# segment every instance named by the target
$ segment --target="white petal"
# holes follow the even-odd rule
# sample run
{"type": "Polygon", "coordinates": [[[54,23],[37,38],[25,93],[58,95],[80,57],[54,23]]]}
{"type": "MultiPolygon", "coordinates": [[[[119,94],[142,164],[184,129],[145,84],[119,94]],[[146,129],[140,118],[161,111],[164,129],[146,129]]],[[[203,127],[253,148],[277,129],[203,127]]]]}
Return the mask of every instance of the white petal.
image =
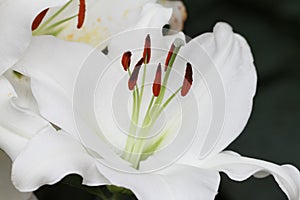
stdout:
{"type": "Polygon", "coordinates": [[[33,111],[37,113],[39,113],[37,103],[33,96],[31,89],[31,83],[30,78],[20,74],[17,75],[13,70],[7,70],[7,71],[4,75],[12,85],[15,90],[18,97],[17,101],[16,102],[19,106],[33,111]]]}
{"type": "Polygon", "coordinates": [[[41,36],[34,38],[28,50],[20,62],[17,64],[16,69],[30,77],[33,95],[37,101],[42,116],[75,137],[78,137],[76,128],[78,128],[84,144],[98,153],[102,157],[106,158],[111,162],[115,161],[119,162],[120,160],[105,144],[97,134],[99,133],[97,123],[93,117],[95,111],[88,109],[90,105],[90,101],[94,101],[93,96],[88,96],[90,92],[93,94],[94,89],[97,85],[93,83],[89,86],[89,80],[98,82],[98,76],[106,67],[108,60],[101,52],[96,49],[92,52],[93,48],[85,44],[64,41],[50,36],[41,36]],[[77,84],[77,76],[80,70],[86,70],[81,68],[89,54],[89,58],[88,62],[97,70],[88,71],[83,78],[83,84],[79,85],[81,93],[73,99],[73,92],[75,84],[77,84]],[[84,104],[78,107],[76,101],[83,101],[84,104]],[[72,104],[72,100],[76,100],[74,109],[72,104]],[[76,111],[75,115],[79,117],[75,120],[73,111],[76,111]]]}
{"type": "Polygon", "coordinates": [[[0,189],[1,199],[10,200],[31,200],[35,199],[34,195],[31,193],[23,193],[18,191],[13,185],[11,181],[11,175],[10,177],[11,171],[11,161],[7,155],[5,155],[5,153],[0,150],[0,189]]]}
{"type": "Polygon", "coordinates": [[[2,74],[18,60],[24,52],[28,46],[30,42],[31,38],[31,24],[34,19],[40,12],[46,8],[63,5],[68,0],[56,0],[58,1],[47,0],[39,1],[37,2],[33,0],[30,1],[26,0],[2,0],[0,6],[0,25],[1,29],[0,36],[0,42],[1,46],[0,53],[0,75],[2,74]]]}
{"type": "Polygon", "coordinates": [[[0,108],[1,112],[0,117],[0,147],[14,160],[19,153],[26,144],[28,140],[36,134],[42,129],[46,127],[50,127],[50,124],[39,116],[39,115],[25,108],[21,107],[17,104],[18,98],[13,88],[10,84],[4,77],[0,77],[0,108]]]}
{"type": "MultiPolygon", "coordinates": [[[[108,55],[110,59],[114,59],[122,55],[126,51],[134,51],[134,54],[142,54],[138,52],[143,51],[145,38],[146,38],[147,34],[150,34],[150,38],[155,38],[151,44],[152,49],[155,48],[162,50],[169,49],[169,45],[166,49],[166,43],[160,44],[158,39],[162,38],[162,27],[167,24],[170,18],[172,13],[172,9],[165,8],[160,5],[156,4],[146,4],[143,9],[141,13],[140,19],[135,26],[127,29],[119,34],[112,35],[108,42],[108,55]]],[[[139,56],[136,61],[137,61],[141,58],[139,56]]],[[[154,57],[154,55],[151,56],[154,57]]]]}
{"type": "Polygon", "coordinates": [[[173,30],[181,31],[184,27],[184,23],[187,18],[187,12],[183,2],[181,1],[173,1],[160,0],[159,3],[166,7],[171,8],[173,9],[173,13],[169,23],[170,23],[170,29],[173,30]]]}
{"type": "MultiPolygon", "coordinates": [[[[31,78],[32,92],[38,103],[41,114],[48,120],[70,133],[74,133],[74,121],[72,107],[72,93],[76,80],[77,75],[81,68],[81,66],[87,56],[91,52],[92,48],[87,45],[64,41],[50,36],[42,36],[40,37],[35,37],[23,58],[17,64],[16,69],[31,78]]],[[[101,57],[101,51],[99,57],[103,59],[99,61],[99,65],[107,61],[104,55],[101,57]]]]}
{"type": "Polygon", "coordinates": [[[32,139],[24,150],[13,163],[12,174],[12,179],[15,186],[21,191],[27,192],[28,191],[33,191],[46,184],[53,184],[57,182],[67,175],[72,174],[80,174],[83,178],[83,183],[92,186],[101,185],[109,183],[98,171],[96,167],[95,161],[87,152],[82,145],[73,138],[62,131],[57,132],[50,129],[45,129],[45,130],[32,139]]]}
{"type": "MultiPolygon", "coordinates": [[[[245,126],[251,113],[253,97],[255,93],[257,80],[255,68],[253,62],[253,58],[249,46],[243,37],[237,34],[233,33],[232,29],[228,24],[222,23],[218,23],[214,28],[213,33],[207,33],[199,36],[186,45],[182,50],[182,56],[192,63],[195,73],[199,72],[203,74],[205,81],[208,86],[208,93],[205,89],[205,84],[193,84],[194,91],[199,99],[199,128],[198,136],[189,152],[193,154],[198,158],[202,158],[208,155],[212,155],[221,151],[227,146],[241,133],[245,126]]],[[[194,76],[195,83],[198,81],[194,76]]]]}
{"type": "MultiPolygon", "coordinates": [[[[111,36],[132,27],[159,27],[167,24],[170,17],[171,10],[164,8],[158,4],[152,3],[148,0],[130,0],[126,1],[118,0],[109,1],[99,0],[91,0],[86,2],[86,15],[84,24],[81,29],[76,29],[77,19],[72,20],[64,26],[63,31],[57,35],[58,37],[66,40],[82,42],[88,43],[96,46],[111,36]],[[163,10],[164,15],[157,15],[157,10],[163,10]]],[[[75,0],[61,17],[69,17],[78,13],[78,4],[75,0]]],[[[51,16],[50,12],[48,16],[51,16]]]]}
{"type": "Polygon", "coordinates": [[[141,14],[139,20],[135,26],[133,27],[138,28],[161,28],[166,24],[168,23],[171,17],[172,13],[172,9],[166,8],[158,4],[153,3],[149,3],[144,6],[141,12],[141,14]]]}
{"type": "Polygon", "coordinates": [[[225,173],[232,179],[237,181],[241,181],[246,179],[253,175],[258,178],[262,178],[270,174],[274,177],[278,184],[285,193],[290,200],[300,200],[300,174],[298,170],[294,166],[290,165],[284,165],[280,166],[272,163],[261,160],[254,159],[240,156],[232,152],[222,152],[211,158],[201,165],[203,167],[220,171],[225,173]]]}
{"type": "Polygon", "coordinates": [[[205,170],[193,167],[181,165],[175,165],[160,171],[149,173],[130,173],[116,171],[110,168],[108,168],[98,163],[99,172],[100,171],[110,180],[112,184],[130,189],[134,192],[138,199],[147,200],[159,199],[178,200],[184,199],[189,200],[202,200],[213,199],[217,193],[220,178],[218,172],[215,171],[205,170]]]}

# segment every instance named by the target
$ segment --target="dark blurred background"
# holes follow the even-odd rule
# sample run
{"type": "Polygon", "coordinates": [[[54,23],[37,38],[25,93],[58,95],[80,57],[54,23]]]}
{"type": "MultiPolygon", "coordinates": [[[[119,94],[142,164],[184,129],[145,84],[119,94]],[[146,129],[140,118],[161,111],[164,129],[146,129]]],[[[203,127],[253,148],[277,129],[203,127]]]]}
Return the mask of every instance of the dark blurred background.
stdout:
{"type": "MultiPolygon", "coordinates": [[[[248,40],[254,55],[258,76],[258,87],[252,115],[246,128],[239,138],[227,148],[236,151],[243,155],[266,160],[279,164],[291,163],[300,169],[300,126],[300,95],[299,91],[300,83],[300,0],[184,0],[188,13],[188,18],[185,27],[185,32],[189,37],[194,37],[204,32],[211,32],[215,23],[219,21],[229,22],[236,32],[241,34],[248,40]]],[[[261,179],[252,178],[241,183],[232,181],[222,174],[222,180],[217,200],[270,200],[280,200],[287,199],[272,177],[261,179]]],[[[93,199],[91,195],[62,184],[52,187],[45,186],[36,193],[41,200],[66,199],[93,199]]]]}
{"type": "MultiPolygon", "coordinates": [[[[211,31],[214,24],[219,21],[224,21],[230,23],[236,32],[242,34],[247,40],[251,46],[255,61],[258,77],[258,88],[254,103],[253,113],[246,128],[239,138],[227,148],[236,151],[243,155],[263,159],[280,164],[290,163],[300,168],[300,125],[300,25],[300,0],[294,0],[188,0],[184,1],[188,11],[188,17],[185,28],[185,33],[190,36],[194,37],[203,32],[211,31]]],[[[270,200],[268,199],[277,200],[287,199],[284,194],[279,188],[272,177],[261,179],[250,178],[249,180],[241,183],[231,181],[228,177],[223,174],[218,199],[227,200],[270,200]]]]}

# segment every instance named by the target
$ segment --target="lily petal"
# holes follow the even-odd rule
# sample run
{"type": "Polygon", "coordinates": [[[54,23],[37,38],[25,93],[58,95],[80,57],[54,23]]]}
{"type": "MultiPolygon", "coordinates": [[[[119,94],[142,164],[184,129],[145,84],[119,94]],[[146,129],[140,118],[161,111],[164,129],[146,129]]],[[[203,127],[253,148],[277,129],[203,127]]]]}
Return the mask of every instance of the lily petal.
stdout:
{"type": "Polygon", "coordinates": [[[32,36],[31,29],[31,24],[34,19],[40,12],[46,8],[63,5],[68,0],[59,0],[55,1],[49,0],[38,1],[30,0],[32,1],[24,0],[2,0],[0,4],[0,25],[1,29],[0,36],[0,42],[1,46],[0,53],[0,76],[17,61],[25,51],[29,44],[32,36]]]}
{"type": "Polygon", "coordinates": [[[18,191],[13,185],[10,178],[11,170],[11,161],[7,155],[2,151],[0,149],[0,191],[1,197],[2,199],[13,200],[36,200],[35,196],[31,193],[23,193],[18,191]]]}
{"type": "Polygon", "coordinates": [[[16,72],[12,70],[7,70],[5,74],[4,75],[12,85],[18,97],[16,102],[19,106],[30,110],[36,113],[39,113],[37,103],[33,96],[31,89],[31,83],[30,78],[16,72]]]}
{"type": "MultiPolygon", "coordinates": [[[[200,126],[210,126],[211,131],[203,132],[199,132],[199,136],[194,143],[190,150],[197,158],[201,158],[215,154],[221,151],[231,143],[243,130],[249,118],[252,108],[252,103],[256,88],[257,78],[252,55],[249,46],[243,37],[233,32],[231,27],[225,23],[217,23],[214,28],[213,33],[208,33],[198,36],[186,45],[182,50],[181,55],[190,62],[203,73],[207,80],[213,80],[214,77],[219,79],[215,81],[221,81],[221,85],[218,96],[223,92],[221,98],[212,97],[214,101],[212,106],[219,106],[221,102],[223,106],[219,109],[214,108],[219,112],[212,115],[209,110],[211,103],[209,99],[214,91],[204,92],[203,88],[197,87],[194,83],[193,87],[199,97],[199,106],[200,110],[199,117],[202,120],[199,122],[200,126]],[[200,46],[211,60],[212,65],[207,64],[207,59],[195,53],[195,48],[200,46]],[[210,117],[216,117],[220,117],[218,124],[210,124],[210,117]],[[219,130],[211,130],[219,126],[219,130]],[[222,114],[222,108],[225,112],[222,114]],[[212,74],[215,73],[216,77],[212,74]]],[[[213,89],[216,84],[211,84],[213,89]]]]}
{"type": "Polygon", "coordinates": [[[199,168],[181,165],[175,165],[160,171],[149,174],[145,173],[138,174],[115,171],[115,170],[102,165],[98,164],[99,171],[105,175],[110,180],[112,184],[130,189],[134,192],[138,199],[148,200],[157,199],[179,200],[183,199],[190,200],[200,200],[213,199],[217,193],[220,179],[219,175],[216,171],[204,170],[199,168]]]}
{"type": "MultiPolygon", "coordinates": [[[[97,122],[92,118],[94,111],[87,109],[87,104],[75,108],[76,112],[80,118],[80,123],[75,124],[75,120],[73,111],[73,90],[77,80],[77,76],[87,56],[90,54],[88,62],[92,62],[93,69],[98,69],[98,71],[89,71],[88,75],[89,79],[97,81],[93,76],[99,75],[109,62],[106,56],[101,53],[102,52],[87,45],[74,42],[69,42],[61,40],[51,36],[40,36],[34,38],[28,50],[21,60],[16,64],[15,69],[31,78],[31,86],[33,94],[38,103],[39,108],[41,115],[51,122],[64,130],[79,140],[76,128],[84,128],[84,134],[80,135],[85,145],[97,152],[103,157],[112,162],[114,161],[118,162],[122,159],[116,156],[112,151],[110,153],[108,148],[97,134],[98,130],[97,122]],[[87,135],[95,136],[97,140],[89,138],[86,140],[87,135]],[[50,60],[48,55],[52,55],[50,60]],[[88,142],[92,142],[93,146],[88,142]]],[[[89,93],[94,91],[92,87],[97,85],[95,84],[90,85],[82,84],[90,89],[81,90],[87,93],[79,95],[78,100],[87,103],[86,98],[88,102],[94,99],[89,97],[89,93]]]]}
{"type": "MultiPolygon", "coordinates": [[[[135,50],[135,52],[142,51],[145,38],[149,33],[151,38],[156,38],[156,40],[152,41],[151,45],[154,47],[159,48],[164,50],[169,48],[168,44],[164,43],[158,43],[157,38],[162,38],[162,31],[157,31],[162,29],[165,24],[167,24],[172,15],[172,9],[166,8],[158,4],[149,3],[144,6],[140,16],[140,20],[133,26],[127,29],[123,32],[119,34],[115,35],[109,40],[108,47],[108,57],[112,59],[118,57],[128,50],[135,50]]],[[[133,63],[134,63],[141,58],[133,59],[133,63]]],[[[151,56],[155,58],[155,55],[151,56]]]]}
{"type": "Polygon", "coordinates": [[[172,13],[172,9],[168,8],[164,8],[164,7],[158,4],[153,3],[149,3],[144,6],[141,12],[141,17],[139,21],[132,27],[137,28],[158,28],[162,27],[169,22],[169,20],[171,17],[172,13]]]}
{"type": "MultiPolygon", "coordinates": [[[[15,69],[31,78],[32,92],[37,101],[42,116],[56,125],[70,133],[75,133],[74,127],[74,120],[72,106],[72,93],[77,75],[81,68],[81,65],[93,48],[85,44],[81,44],[77,43],[64,41],[50,36],[42,36],[38,37],[34,37],[30,46],[20,61],[16,65],[15,69]],[[52,55],[50,60],[48,55],[52,55]]],[[[106,57],[99,52],[99,57],[103,59],[99,61],[99,64],[108,62],[106,57]]]]}
{"type": "Polygon", "coordinates": [[[187,12],[183,2],[181,1],[173,1],[175,0],[169,1],[163,0],[159,0],[159,3],[166,7],[171,8],[173,9],[173,13],[169,23],[170,23],[170,29],[173,30],[181,31],[184,27],[184,23],[187,18],[187,12]]]}
{"type": "Polygon", "coordinates": [[[14,160],[24,147],[29,139],[39,132],[42,129],[46,127],[52,127],[47,121],[43,119],[37,114],[25,108],[21,107],[16,103],[18,99],[17,95],[8,80],[3,77],[0,77],[0,87],[1,85],[0,94],[0,108],[1,112],[0,117],[0,147],[9,155],[12,160],[14,160]]]}
{"type": "MultiPolygon", "coordinates": [[[[154,0],[130,0],[126,1],[118,0],[109,1],[109,2],[102,0],[91,0],[86,3],[86,15],[83,27],[79,29],[75,29],[77,22],[76,18],[61,26],[62,30],[57,35],[60,39],[87,43],[96,46],[111,36],[125,30],[130,27],[149,27],[149,25],[152,27],[158,24],[167,24],[170,17],[168,17],[167,21],[161,20],[160,16],[153,15],[158,7],[163,9],[162,5],[156,4],[154,0]]],[[[77,14],[78,10],[78,2],[74,1],[69,6],[60,16],[58,20],[64,19],[77,14]]],[[[58,10],[56,9],[51,9],[45,18],[50,17],[50,16],[58,10]]],[[[171,12],[171,9],[167,9],[171,12]]]]}
{"type": "Polygon", "coordinates": [[[232,179],[237,181],[241,181],[246,179],[253,175],[257,178],[261,178],[265,177],[270,174],[274,177],[278,184],[285,193],[290,200],[296,200],[300,199],[300,174],[298,170],[294,166],[290,165],[283,165],[281,166],[268,162],[251,158],[243,157],[233,152],[229,151],[225,151],[218,154],[209,159],[204,163],[200,166],[207,168],[217,170],[225,173],[232,179]]]}
{"type": "Polygon", "coordinates": [[[109,181],[102,176],[98,171],[95,164],[96,160],[91,157],[80,143],[69,135],[62,131],[57,132],[52,129],[45,129],[30,141],[22,153],[17,158],[13,164],[12,173],[12,179],[14,184],[19,190],[24,192],[33,191],[46,184],[53,184],[57,182],[67,175],[72,174],[80,174],[83,178],[83,184],[94,186],[98,185],[109,184],[109,181]]]}

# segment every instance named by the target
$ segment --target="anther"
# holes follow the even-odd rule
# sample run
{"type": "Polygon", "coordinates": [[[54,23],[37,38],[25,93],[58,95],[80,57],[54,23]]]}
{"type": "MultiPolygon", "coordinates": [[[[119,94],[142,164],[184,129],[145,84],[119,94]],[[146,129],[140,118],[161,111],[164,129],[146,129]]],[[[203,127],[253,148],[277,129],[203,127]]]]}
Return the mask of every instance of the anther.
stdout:
{"type": "Polygon", "coordinates": [[[144,63],[147,64],[149,63],[151,56],[151,42],[150,35],[148,34],[145,40],[144,51],[143,53],[144,63]]]}
{"type": "Polygon", "coordinates": [[[37,15],[32,24],[31,30],[33,31],[37,29],[41,23],[47,13],[49,9],[49,8],[46,9],[42,11],[42,12],[37,15]]]}
{"type": "Polygon", "coordinates": [[[175,47],[174,42],[171,46],[169,51],[165,62],[165,66],[164,71],[167,71],[168,66],[171,58],[173,54],[175,47]]]}
{"type": "Polygon", "coordinates": [[[157,67],[155,79],[152,87],[153,94],[155,97],[159,96],[161,88],[161,64],[159,63],[158,67],[157,67]]]}
{"type": "Polygon", "coordinates": [[[124,53],[122,57],[122,61],[121,62],[123,67],[126,72],[130,66],[131,60],[131,55],[132,55],[130,51],[128,51],[124,53]]]}
{"type": "Polygon", "coordinates": [[[193,74],[192,67],[190,63],[187,63],[186,69],[185,76],[182,87],[181,92],[181,96],[186,96],[190,89],[192,85],[193,79],[193,74]]]}
{"type": "Polygon", "coordinates": [[[86,7],[85,0],[80,0],[79,8],[78,19],[77,27],[79,30],[82,26],[84,22],[85,17],[86,7]]]}
{"type": "Polygon", "coordinates": [[[128,84],[128,88],[131,90],[133,90],[136,85],[140,69],[144,61],[144,58],[141,58],[135,66],[135,67],[129,79],[128,84]]]}

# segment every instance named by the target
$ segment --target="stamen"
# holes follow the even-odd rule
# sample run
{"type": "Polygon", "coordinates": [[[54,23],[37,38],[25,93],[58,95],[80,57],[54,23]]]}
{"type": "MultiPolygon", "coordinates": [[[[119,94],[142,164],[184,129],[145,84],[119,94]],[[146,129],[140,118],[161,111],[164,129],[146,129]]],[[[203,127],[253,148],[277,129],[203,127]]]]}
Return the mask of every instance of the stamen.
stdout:
{"type": "Polygon", "coordinates": [[[85,0],[80,0],[79,8],[78,19],[77,27],[79,30],[82,26],[84,22],[85,17],[86,7],[85,0]]]}
{"type": "Polygon", "coordinates": [[[37,29],[41,23],[47,13],[49,9],[49,8],[46,9],[42,11],[42,12],[37,15],[32,24],[31,30],[33,31],[37,29]]]}
{"type": "Polygon", "coordinates": [[[186,96],[190,89],[192,85],[193,79],[193,74],[192,67],[190,63],[187,63],[185,75],[185,77],[182,88],[181,92],[181,96],[186,96]]]}
{"type": "Polygon", "coordinates": [[[130,51],[128,51],[124,53],[122,59],[122,65],[125,71],[127,71],[130,66],[131,60],[131,55],[132,55],[130,51]]]}
{"type": "Polygon", "coordinates": [[[156,74],[152,89],[153,93],[153,94],[155,97],[159,96],[161,88],[161,63],[160,62],[157,68],[156,73],[156,74]]]}
{"type": "Polygon", "coordinates": [[[149,63],[151,56],[151,42],[150,35],[148,34],[145,40],[144,51],[143,53],[144,63],[147,64],[149,63]]]}
{"type": "Polygon", "coordinates": [[[136,85],[136,84],[138,77],[140,69],[144,61],[144,58],[141,58],[135,66],[135,67],[129,79],[128,84],[128,88],[131,90],[133,90],[136,85]]]}
{"type": "Polygon", "coordinates": [[[165,69],[164,69],[166,72],[171,58],[175,48],[174,42],[171,46],[166,59],[165,64],[165,69]]]}

